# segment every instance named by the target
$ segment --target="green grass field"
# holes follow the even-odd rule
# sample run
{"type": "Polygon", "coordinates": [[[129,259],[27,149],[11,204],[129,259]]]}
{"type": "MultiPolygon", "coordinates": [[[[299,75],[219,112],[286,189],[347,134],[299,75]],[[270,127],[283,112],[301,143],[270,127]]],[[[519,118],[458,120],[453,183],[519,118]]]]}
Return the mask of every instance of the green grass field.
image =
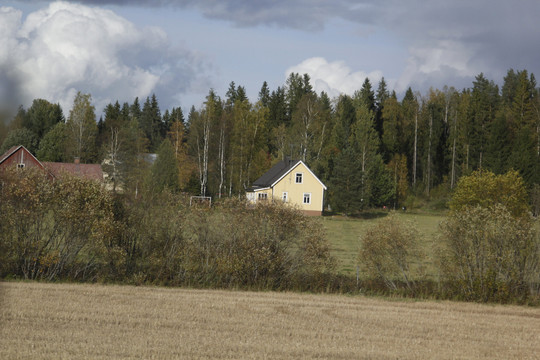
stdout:
{"type": "MultiPolygon", "coordinates": [[[[328,238],[332,246],[333,255],[338,259],[338,272],[345,274],[352,275],[356,274],[357,258],[360,245],[360,239],[368,227],[388,214],[380,212],[381,213],[374,213],[364,218],[354,218],[339,216],[331,216],[320,218],[326,229],[328,238]]],[[[421,237],[422,247],[426,255],[423,263],[426,267],[428,274],[433,272],[432,260],[433,246],[436,240],[436,236],[440,222],[444,220],[445,216],[443,213],[425,213],[399,212],[398,214],[402,219],[413,221],[416,225],[421,237]]]]}

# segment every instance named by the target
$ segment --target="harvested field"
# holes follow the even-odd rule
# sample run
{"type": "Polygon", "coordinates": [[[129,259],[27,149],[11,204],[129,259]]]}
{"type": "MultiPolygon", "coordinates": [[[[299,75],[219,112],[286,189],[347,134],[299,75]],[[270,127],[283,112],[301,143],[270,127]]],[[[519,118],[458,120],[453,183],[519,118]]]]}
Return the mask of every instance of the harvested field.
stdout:
{"type": "Polygon", "coordinates": [[[290,293],[246,292],[119,286],[0,282],[0,359],[30,358],[35,359],[99,359],[122,358],[164,359],[177,358],[200,359],[283,359],[306,358],[357,359],[361,358],[402,359],[468,359],[540,359],[540,309],[534,308],[447,302],[399,301],[360,297],[290,293]]]}

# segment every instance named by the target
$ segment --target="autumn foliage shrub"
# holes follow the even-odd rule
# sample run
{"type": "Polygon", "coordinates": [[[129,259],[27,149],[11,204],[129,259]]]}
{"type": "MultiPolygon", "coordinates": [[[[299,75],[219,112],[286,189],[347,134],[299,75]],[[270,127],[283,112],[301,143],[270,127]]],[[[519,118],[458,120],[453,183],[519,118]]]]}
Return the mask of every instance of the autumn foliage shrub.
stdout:
{"type": "Polygon", "coordinates": [[[414,292],[416,285],[416,281],[422,277],[422,269],[417,265],[424,255],[419,245],[420,235],[413,223],[401,219],[393,213],[369,227],[361,239],[361,248],[359,254],[359,264],[367,278],[382,282],[389,290],[398,290],[403,284],[408,292],[414,292]]]}
{"type": "Polygon", "coordinates": [[[507,302],[512,301],[524,302],[539,297],[540,271],[540,238],[535,228],[534,218],[530,215],[525,186],[523,180],[515,170],[502,175],[496,175],[487,171],[478,171],[469,176],[461,177],[450,204],[450,213],[447,219],[442,223],[438,250],[443,292],[466,300],[507,302]]]}
{"type": "Polygon", "coordinates": [[[11,275],[29,279],[46,279],[87,277],[94,276],[103,263],[107,261],[107,248],[109,244],[109,233],[113,226],[113,209],[110,195],[95,182],[67,176],[53,181],[41,172],[29,169],[24,171],[6,171],[1,174],[0,212],[3,218],[0,224],[0,245],[3,249],[2,255],[2,275],[11,275]]]}
{"type": "Polygon", "coordinates": [[[441,269],[446,291],[462,299],[481,301],[498,301],[502,302],[515,301],[523,302],[532,296],[539,296],[537,287],[540,280],[540,241],[532,220],[529,216],[515,217],[502,205],[498,204],[490,208],[485,208],[478,206],[465,208],[451,214],[448,219],[441,224],[441,269]]]}
{"type": "Polygon", "coordinates": [[[212,287],[236,287],[270,289],[288,289],[292,287],[324,288],[335,265],[321,223],[304,216],[299,210],[279,204],[261,204],[254,206],[241,200],[231,199],[219,202],[213,206],[190,206],[186,196],[169,192],[147,192],[137,198],[109,192],[96,182],[68,176],[53,181],[44,174],[27,169],[23,171],[9,171],[1,173],[0,210],[3,220],[0,224],[0,275],[28,279],[56,280],[61,279],[181,285],[212,287]],[[316,286],[306,286],[305,281],[316,282],[316,286]]]}
{"type": "Polygon", "coordinates": [[[334,263],[321,225],[292,208],[279,204],[260,204],[252,206],[241,200],[230,199],[222,202],[212,209],[197,208],[190,211],[185,220],[184,234],[186,243],[184,263],[186,276],[192,281],[214,281],[220,285],[266,288],[276,289],[281,288],[288,288],[293,281],[305,273],[316,274],[333,270],[334,263]]]}

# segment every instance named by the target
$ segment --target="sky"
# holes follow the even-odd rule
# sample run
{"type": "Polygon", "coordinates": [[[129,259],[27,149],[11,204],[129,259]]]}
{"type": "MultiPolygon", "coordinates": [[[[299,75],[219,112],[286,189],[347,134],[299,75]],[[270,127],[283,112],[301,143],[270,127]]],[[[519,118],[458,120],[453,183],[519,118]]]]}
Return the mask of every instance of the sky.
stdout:
{"type": "Polygon", "coordinates": [[[109,102],[133,102],[134,98],[145,99],[155,93],[162,110],[180,106],[186,112],[193,106],[200,108],[211,87],[223,99],[231,81],[245,87],[250,101],[256,101],[263,82],[267,82],[271,91],[283,85],[291,72],[310,75],[315,91],[326,91],[332,99],[342,93],[352,95],[368,77],[375,89],[382,77],[400,97],[408,87],[425,94],[431,87],[441,89],[445,85],[460,89],[472,86],[475,76],[481,73],[500,85],[509,68],[540,74],[539,25],[540,1],[534,0],[262,0],[167,0],[12,1],[0,2],[0,107],[30,106],[33,99],[42,98],[61,105],[67,115],[77,91],[91,94],[98,115],[109,102]]]}

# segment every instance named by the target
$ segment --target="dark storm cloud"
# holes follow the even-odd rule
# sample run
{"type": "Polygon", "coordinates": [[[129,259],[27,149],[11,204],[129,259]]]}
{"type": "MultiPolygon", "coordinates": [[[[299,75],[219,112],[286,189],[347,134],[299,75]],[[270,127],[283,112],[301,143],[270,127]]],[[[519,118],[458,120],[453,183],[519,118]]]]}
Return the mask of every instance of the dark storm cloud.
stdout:
{"type": "Polygon", "coordinates": [[[229,21],[237,26],[244,27],[262,25],[280,26],[305,30],[318,30],[323,28],[328,19],[336,17],[344,18],[355,22],[372,23],[380,12],[380,6],[387,1],[373,1],[337,0],[333,1],[321,0],[266,0],[256,1],[234,0],[205,0],[201,1],[193,0],[135,0],[131,1],[125,0],[90,0],[86,1],[70,1],[87,5],[100,5],[157,7],[166,6],[171,7],[196,9],[208,18],[229,21]]]}
{"type": "MultiPolygon", "coordinates": [[[[537,25],[537,16],[540,12],[540,1],[534,0],[511,1],[501,0],[450,1],[446,0],[423,1],[373,0],[356,1],[352,0],[270,0],[256,1],[234,0],[137,0],[133,1],[121,0],[83,0],[84,4],[129,6],[164,6],[196,9],[209,18],[229,21],[237,26],[246,27],[262,25],[284,27],[311,31],[323,29],[329,20],[339,18],[358,24],[372,26],[389,32],[401,39],[413,50],[431,48],[435,51],[451,51],[451,48],[441,49],[445,42],[455,42],[469,57],[466,61],[472,72],[485,67],[485,71],[515,67],[537,67],[540,62],[540,52],[534,47],[540,34],[540,29],[537,25]]],[[[456,64],[458,72],[463,64],[456,64]]],[[[445,66],[453,66],[443,63],[440,70],[445,66]]]]}

